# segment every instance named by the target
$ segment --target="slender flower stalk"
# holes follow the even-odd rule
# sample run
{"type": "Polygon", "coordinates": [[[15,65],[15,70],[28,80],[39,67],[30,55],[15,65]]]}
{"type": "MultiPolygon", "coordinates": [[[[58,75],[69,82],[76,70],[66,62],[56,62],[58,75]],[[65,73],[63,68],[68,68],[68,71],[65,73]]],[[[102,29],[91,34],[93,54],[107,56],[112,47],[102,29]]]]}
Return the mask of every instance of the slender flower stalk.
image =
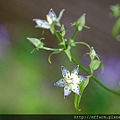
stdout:
{"type": "Polygon", "coordinates": [[[75,39],[79,31],[77,30],[79,29],[76,29],[72,37],[73,41],[75,39]]]}

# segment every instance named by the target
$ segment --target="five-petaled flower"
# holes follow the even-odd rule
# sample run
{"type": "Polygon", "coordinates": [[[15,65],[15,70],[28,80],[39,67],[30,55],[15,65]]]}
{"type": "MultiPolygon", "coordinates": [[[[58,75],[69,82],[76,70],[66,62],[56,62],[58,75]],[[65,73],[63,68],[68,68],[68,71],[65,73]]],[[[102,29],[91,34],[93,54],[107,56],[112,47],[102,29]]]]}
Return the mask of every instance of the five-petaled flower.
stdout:
{"type": "Polygon", "coordinates": [[[48,21],[39,19],[33,19],[33,21],[35,21],[37,25],[34,27],[37,27],[38,29],[38,27],[46,29],[50,29],[53,34],[54,32],[54,25],[61,26],[59,22],[62,16],[64,11],[66,10],[64,9],[63,8],[60,12],[59,16],[57,17],[55,13],[52,8],[51,8],[46,16],[47,20],[48,21]]]}
{"type": "Polygon", "coordinates": [[[58,81],[54,84],[55,86],[64,87],[64,98],[69,95],[72,91],[78,95],[80,95],[80,89],[79,85],[82,81],[86,79],[86,77],[84,76],[78,75],[79,69],[79,65],[77,65],[72,71],[70,75],[69,69],[68,71],[63,65],[62,68],[62,74],[63,78],[58,81]]]}

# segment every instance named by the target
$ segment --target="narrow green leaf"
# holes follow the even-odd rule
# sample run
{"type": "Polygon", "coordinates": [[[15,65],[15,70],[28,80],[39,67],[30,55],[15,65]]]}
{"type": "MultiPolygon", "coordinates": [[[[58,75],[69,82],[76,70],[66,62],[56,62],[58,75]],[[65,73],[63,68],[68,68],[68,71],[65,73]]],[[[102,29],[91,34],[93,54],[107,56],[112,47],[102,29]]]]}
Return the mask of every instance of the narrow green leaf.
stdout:
{"type": "Polygon", "coordinates": [[[99,60],[94,60],[90,62],[89,66],[92,73],[93,73],[94,70],[98,69],[99,65],[100,67],[101,61],[99,60]]]}
{"type": "Polygon", "coordinates": [[[76,94],[75,93],[74,102],[74,106],[77,111],[81,111],[81,108],[80,110],[79,106],[81,100],[81,96],[80,96],[76,94]]]}
{"type": "Polygon", "coordinates": [[[51,57],[53,54],[57,54],[61,52],[62,50],[63,49],[60,49],[56,50],[49,55],[48,58],[49,63],[51,64],[51,57]]]}
{"type": "Polygon", "coordinates": [[[89,77],[85,79],[80,85],[80,96],[76,94],[75,93],[74,104],[76,110],[79,111],[81,110],[79,107],[81,100],[81,98],[85,88],[86,88],[89,82],[89,77]]]}
{"type": "Polygon", "coordinates": [[[91,51],[91,48],[87,43],[83,42],[75,42],[75,44],[81,44],[87,46],[91,51]]]}
{"type": "Polygon", "coordinates": [[[81,95],[88,84],[89,82],[89,77],[87,77],[80,85],[81,95]]]}
{"type": "Polygon", "coordinates": [[[90,29],[90,27],[85,25],[84,27],[88,29],[90,29]]]}

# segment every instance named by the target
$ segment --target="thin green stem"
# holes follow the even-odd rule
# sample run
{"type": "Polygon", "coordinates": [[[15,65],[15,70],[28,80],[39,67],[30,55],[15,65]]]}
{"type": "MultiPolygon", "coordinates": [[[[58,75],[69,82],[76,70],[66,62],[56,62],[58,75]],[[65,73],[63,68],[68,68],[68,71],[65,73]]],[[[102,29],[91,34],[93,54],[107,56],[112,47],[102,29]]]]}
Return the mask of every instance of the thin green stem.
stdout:
{"type": "MultiPolygon", "coordinates": [[[[93,80],[97,83],[103,88],[109,92],[110,92],[116,95],[120,96],[120,93],[117,92],[110,89],[105,86],[93,75],[92,76],[93,80]]],[[[72,56],[72,60],[74,63],[79,65],[81,69],[87,73],[87,74],[91,74],[91,72],[83,66],[72,56]]]]}
{"type": "Polygon", "coordinates": [[[52,48],[44,47],[41,49],[52,51],[58,50],[62,50],[62,48],[58,49],[52,48]]]}
{"type": "Polygon", "coordinates": [[[87,46],[91,51],[91,48],[87,43],[83,42],[75,42],[75,44],[81,44],[87,46]]]}
{"type": "Polygon", "coordinates": [[[73,34],[72,39],[74,40],[78,33],[79,32],[78,29],[76,29],[73,34]]]}
{"type": "Polygon", "coordinates": [[[62,41],[59,35],[58,36],[58,32],[55,31],[55,34],[57,38],[59,41],[59,42],[63,42],[62,41]]]}
{"type": "Polygon", "coordinates": [[[92,77],[95,81],[97,83],[106,90],[116,95],[120,96],[120,93],[117,92],[110,89],[105,86],[93,75],[92,76],[92,77]]]}
{"type": "Polygon", "coordinates": [[[81,69],[87,73],[87,74],[91,74],[91,72],[83,66],[72,56],[71,55],[72,60],[74,63],[79,65],[81,69]]]}

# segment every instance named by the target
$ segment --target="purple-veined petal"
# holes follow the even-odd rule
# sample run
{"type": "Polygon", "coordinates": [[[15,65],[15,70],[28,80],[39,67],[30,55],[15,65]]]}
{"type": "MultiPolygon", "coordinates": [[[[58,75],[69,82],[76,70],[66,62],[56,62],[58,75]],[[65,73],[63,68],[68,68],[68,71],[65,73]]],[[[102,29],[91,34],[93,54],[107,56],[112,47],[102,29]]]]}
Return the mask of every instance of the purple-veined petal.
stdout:
{"type": "Polygon", "coordinates": [[[63,77],[68,79],[70,77],[70,73],[69,70],[67,70],[63,65],[61,68],[63,77]]]}
{"type": "Polygon", "coordinates": [[[75,84],[73,85],[72,86],[72,91],[77,94],[80,95],[80,89],[79,85],[75,84]]]}
{"type": "Polygon", "coordinates": [[[61,79],[54,84],[55,86],[64,87],[64,79],[61,79]]]}
{"type": "Polygon", "coordinates": [[[41,24],[45,23],[43,22],[47,22],[47,21],[39,19],[33,19],[33,21],[35,21],[37,25],[41,26],[41,24]]]}
{"type": "Polygon", "coordinates": [[[79,65],[78,65],[72,70],[71,75],[73,74],[78,75],[79,69],[79,65]]]}
{"type": "Polygon", "coordinates": [[[65,10],[66,9],[62,9],[60,12],[58,17],[57,20],[59,22],[61,18],[62,17],[65,10]]]}
{"type": "Polygon", "coordinates": [[[49,23],[45,20],[37,19],[33,19],[33,21],[35,21],[37,25],[34,27],[46,28],[44,29],[49,29],[50,27],[49,23]]]}
{"type": "Polygon", "coordinates": [[[78,80],[79,78],[80,83],[87,78],[86,76],[78,75],[78,80]]]}
{"type": "Polygon", "coordinates": [[[66,98],[72,91],[72,87],[67,85],[64,87],[64,98],[66,98]]]}
{"type": "Polygon", "coordinates": [[[52,8],[49,10],[48,16],[54,21],[57,19],[55,18],[57,18],[55,13],[52,8]]]}

